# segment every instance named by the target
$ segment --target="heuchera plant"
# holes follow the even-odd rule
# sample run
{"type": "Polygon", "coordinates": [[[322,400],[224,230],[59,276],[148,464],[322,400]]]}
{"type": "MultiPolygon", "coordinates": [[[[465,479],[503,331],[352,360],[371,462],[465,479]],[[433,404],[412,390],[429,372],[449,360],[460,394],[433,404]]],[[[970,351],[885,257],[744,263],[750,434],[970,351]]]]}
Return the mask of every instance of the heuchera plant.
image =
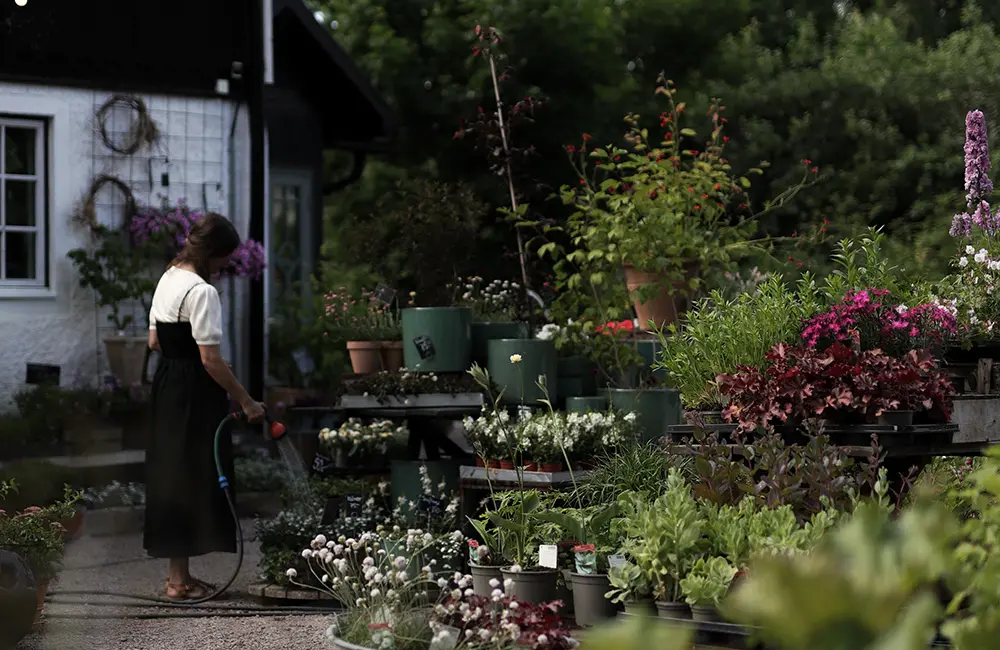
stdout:
{"type": "Polygon", "coordinates": [[[862,350],[880,349],[890,355],[899,357],[914,349],[939,349],[943,343],[956,335],[958,328],[955,317],[949,310],[934,304],[926,303],[911,308],[901,304],[895,304],[888,290],[871,288],[848,293],[828,310],[806,321],[801,338],[811,348],[824,348],[835,342],[852,344],[862,350]]]}
{"type": "Polygon", "coordinates": [[[898,360],[877,349],[861,351],[836,342],[824,350],[809,347],[777,344],[767,356],[769,366],[762,370],[743,366],[736,373],[717,376],[722,394],[731,401],[723,413],[727,421],[736,422],[741,432],[751,432],[758,429],[773,430],[776,422],[797,424],[812,417],[830,417],[837,412],[855,412],[865,416],[877,416],[887,410],[923,410],[940,409],[946,416],[950,414],[953,387],[947,377],[936,370],[936,362],[927,350],[911,350],[898,360]]]}

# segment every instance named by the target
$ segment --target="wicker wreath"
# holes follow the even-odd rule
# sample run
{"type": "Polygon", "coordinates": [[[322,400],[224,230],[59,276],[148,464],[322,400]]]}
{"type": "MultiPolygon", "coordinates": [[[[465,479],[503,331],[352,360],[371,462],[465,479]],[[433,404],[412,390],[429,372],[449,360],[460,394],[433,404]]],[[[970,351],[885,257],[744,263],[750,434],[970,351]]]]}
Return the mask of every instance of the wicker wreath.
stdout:
{"type": "Polygon", "coordinates": [[[97,130],[101,140],[106,147],[116,153],[131,156],[145,148],[154,149],[160,140],[160,129],[150,115],[145,103],[140,97],[132,95],[116,94],[108,99],[98,110],[95,115],[97,130]],[[116,143],[108,129],[108,120],[115,107],[126,107],[135,113],[135,118],[130,125],[127,137],[123,143],[116,143]]]}
{"type": "Polygon", "coordinates": [[[126,226],[136,211],[137,206],[134,196],[130,187],[120,179],[114,176],[103,174],[96,177],[78,205],[73,217],[74,221],[94,232],[99,229],[96,211],[96,196],[105,185],[112,185],[120,191],[125,199],[126,214],[124,222],[126,226]]]}

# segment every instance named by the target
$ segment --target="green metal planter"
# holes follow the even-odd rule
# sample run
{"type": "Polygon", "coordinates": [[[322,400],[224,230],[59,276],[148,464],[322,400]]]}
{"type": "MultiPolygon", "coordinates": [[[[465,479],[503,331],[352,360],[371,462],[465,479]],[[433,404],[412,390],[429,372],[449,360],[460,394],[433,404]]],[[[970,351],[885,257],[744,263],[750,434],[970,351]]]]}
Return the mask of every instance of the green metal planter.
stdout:
{"type": "Polygon", "coordinates": [[[636,413],[641,432],[641,441],[648,441],[668,435],[667,427],[681,423],[682,413],[679,390],[662,387],[661,389],[608,389],[609,399],[612,406],[619,411],[636,413]]]}
{"type": "Polygon", "coordinates": [[[429,307],[402,309],[402,324],[405,367],[411,371],[424,372],[457,373],[466,371],[471,365],[471,329],[472,313],[470,309],[459,307],[429,307]]]}
{"type": "Polygon", "coordinates": [[[608,406],[608,399],[606,395],[598,395],[594,396],[574,397],[567,397],[565,408],[567,412],[583,413],[592,412],[602,412],[606,410],[608,406]]]}
{"type": "Polygon", "coordinates": [[[502,339],[489,341],[489,359],[488,368],[491,379],[499,389],[503,390],[503,403],[508,404],[536,404],[545,397],[536,384],[539,376],[544,376],[550,399],[554,402],[558,399],[558,374],[557,352],[553,342],[539,339],[502,339]],[[519,358],[515,364],[511,358],[519,358]]]}
{"type": "Polygon", "coordinates": [[[472,322],[471,329],[472,361],[483,367],[488,365],[489,344],[490,340],[507,339],[526,339],[529,335],[529,329],[527,323],[519,322],[472,322]]]}
{"type": "Polygon", "coordinates": [[[572,356],[570,357],[559,357],[558,362],[558,376],[559,394],[562,398],[593,396],[597,390],[595,370],[594,365],[584,356],[572,356]]]}

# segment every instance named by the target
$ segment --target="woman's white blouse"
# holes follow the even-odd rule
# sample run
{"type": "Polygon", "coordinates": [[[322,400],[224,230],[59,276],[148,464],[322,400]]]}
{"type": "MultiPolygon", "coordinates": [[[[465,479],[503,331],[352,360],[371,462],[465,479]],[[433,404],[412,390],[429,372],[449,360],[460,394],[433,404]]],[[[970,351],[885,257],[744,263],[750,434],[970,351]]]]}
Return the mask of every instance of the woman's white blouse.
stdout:
{"type": "Polygon", "coordinates": [[[172,267],[165,272],[159,281],[153,297],[149,317],[150,329],[156,329],[156,323],[190,322],[194,339],[199,346],[220,345],[222,336],[222,309],[218,290],[195,273],[178,267],[172,267]]]}

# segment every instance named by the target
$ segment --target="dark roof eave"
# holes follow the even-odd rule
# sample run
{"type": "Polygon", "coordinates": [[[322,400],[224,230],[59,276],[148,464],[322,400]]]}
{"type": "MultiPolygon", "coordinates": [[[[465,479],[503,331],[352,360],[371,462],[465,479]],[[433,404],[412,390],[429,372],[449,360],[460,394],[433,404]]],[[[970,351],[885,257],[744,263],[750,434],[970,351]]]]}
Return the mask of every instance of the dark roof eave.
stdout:
{"type": "Polygon", "coordinates": [[[336,42],[332,37],[315,19],[302,0],[273,0],[273,16],[277,16],[283,11],[291,11],[310,35],[321,47],[328,57],[345,75],[368,102],[381,119],[384,136],[370,142],[334,144],[326,143],[328,147],[344,148],[361,151],[364,146],[369,151],[387,151],[392,149],[391,143],[397,139],[399,125],[396,115],[353,62],[350,57],[336,42]]]}

